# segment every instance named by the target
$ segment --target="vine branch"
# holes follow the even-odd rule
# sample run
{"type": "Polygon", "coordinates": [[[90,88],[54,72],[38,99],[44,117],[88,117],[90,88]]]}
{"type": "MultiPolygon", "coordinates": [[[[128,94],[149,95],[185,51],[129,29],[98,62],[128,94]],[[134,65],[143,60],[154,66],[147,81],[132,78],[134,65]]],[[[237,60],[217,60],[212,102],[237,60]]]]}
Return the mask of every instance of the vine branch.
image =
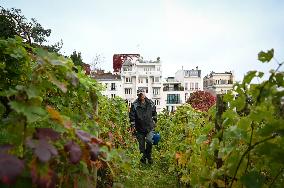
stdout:
{"type": "Polygon", "coordinates": [[[280,176],[281,172],[283,172],[284,168],[281,168],[280,170],[274,178],[271,183],[269,187],[270,188],[271,188],[274,183],[275,183],[276,179],[280,176]]]}
{"type": "MultiPolygon", "coordinates": [[[[254,128],[253,123],[252,121],[251,127],[252,131],[251,129],[251,134],[250,138],[249,147],[247,148],[250,148],[251,147],[253,134],[254,128]]],[[[247,173],[248,165],[249,167],[250,156],[250,152],[248,152],[248,157],[247,166],[245,172],[246,173],[247,173]]]]}
{"type": "Polygon", "coordinates": [[[229,187],[232,188],[233,183],[236,177],[236,175],[242,162],[244,158],[247,154],[247,153],[253,149],[258,145],[274,138],[278,135],[275,134],[263,140],[256,142],[255,144],[248,148],[247,149],[241,157],[241,158],[237,166],[237,168],[235,172],[231,183],[229,187]]]}

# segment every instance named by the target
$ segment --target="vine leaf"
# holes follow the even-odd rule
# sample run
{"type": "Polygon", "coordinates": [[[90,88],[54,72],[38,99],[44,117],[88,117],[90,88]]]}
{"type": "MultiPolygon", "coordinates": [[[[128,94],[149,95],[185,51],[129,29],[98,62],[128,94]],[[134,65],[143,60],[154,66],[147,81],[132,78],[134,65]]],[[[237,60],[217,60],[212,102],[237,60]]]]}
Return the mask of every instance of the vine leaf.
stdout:
{"type": "Polygon", "coordinates": [[[36,128],[36,132],[35,136],[39,139],[48,139],[54,141],[59,139],[60,138],[60,134],[52,129],[53,128],[36,128]]]}
{"type": "Polygon", "coordinates": [[[34,122],[38,120],[46,115],[46,111],[42,108],[39,106],[34,106],[26,104],[26,103],[14,101],[10,101],[9,104],[13,110],[14,109],[16,112],[24,114],[27,118],[27,121],[30,122],[34,122]]]}
{"type": "Polygon", "coordinates": [[[78,138],[82,141],[86,143],[91,141],[91,135],[88,133],[82,130],[76,130],[76,134],[78,138]]]}
{"type": "Polygon", "coordinates": [[[63,119],[59,112],[51,106],[47,105],[49,106],[46,106],[46,109],[51,119],[52,119],[57,122],[61,124],[63,124],[63,119]]]}
{"type": "Polygon", "coordinates": [[[59,88],[63,93],[66,93],[67,91],[67,84],[59,81],[56,77],[50,74],[49,79],[49,81],[59,88]]]}
{"type": "Polygon", "coordinates": [[[10,184],[14,183],[17,177],[21,174],[24,169],[24,163],[16,157],[5,153],[0,153],[0,167],[1,165],[0,172],[0,177],[1,181],[5,184],[10,184]]]}
{"type": "Polygon", "coordinates": [[[269,61],[273,58],[274,54],[274,49],[270,49],[272,50],[268,50],[267,52],[262,52],[264,51],[259,52],[258,56],[258,60],[264,63],[267,62],[271,62],[269,61]]]}
{"type": "Polygon", "coordinates": [[[26,93],[27,93],[29,99],[34,98],[40,97],[39,96],[39,90],[34,86],[30,86],[30,87],[26,89],[26,93]]]}
{"type": "Polygon", "coordinates": [[[241,180],[246,187],[259,188],[263,187],[263,182],[264,184],[265,179],[261,174],[255,171],[251,171],[253,172],[249,172],[249,174],[245,174],[245,175],[241,177],[241,180]]]}
{"type": "Polygon", "coordinates": [[[44,139],[38,140],[33,140],[29,138],[29,139],[26,140],[26,144],[29,148],[34,149],[34,152],[35,154],[41,162],[45,162],[49,161],[52,156],[56,156],[58,155],[58,151],[57,150],[54,146],[47,142],[48,141],[44,139]]]}
{"type": "Polygon", "coordinates": [[[69,153],[69,161],[73,164],[77,164],[81,159],[82,155],[82,151],[79,145],[76,143],[72,141],[69,141],[68,143],[64,145],[64,147],[65,151],[69,153]]]}
{"type": "Polygon", "coordinates": [[[257,71],[250,71],[244,76],[243,83],[248,83],[249,84],[256,75],[257,73],[257,71]]]}

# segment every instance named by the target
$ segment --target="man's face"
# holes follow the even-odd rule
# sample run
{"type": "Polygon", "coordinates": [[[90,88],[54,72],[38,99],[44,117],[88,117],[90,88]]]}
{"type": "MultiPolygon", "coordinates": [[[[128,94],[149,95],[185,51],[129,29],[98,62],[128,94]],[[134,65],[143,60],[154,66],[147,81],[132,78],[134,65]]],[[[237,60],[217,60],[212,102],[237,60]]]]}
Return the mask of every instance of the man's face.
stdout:
{"type": "Polygon", "coordinates": [[[138,96],[139,100],[144,100],[145,98],[145,93],[140,93],[136,96],[138,96]]]}

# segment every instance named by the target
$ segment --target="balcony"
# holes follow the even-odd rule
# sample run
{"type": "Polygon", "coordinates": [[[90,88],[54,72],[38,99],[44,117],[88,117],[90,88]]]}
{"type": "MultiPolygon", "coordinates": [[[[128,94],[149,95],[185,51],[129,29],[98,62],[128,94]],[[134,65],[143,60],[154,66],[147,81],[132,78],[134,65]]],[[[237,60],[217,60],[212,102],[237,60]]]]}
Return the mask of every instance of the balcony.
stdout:
{"type": "Polygon", "coordinates": [[[181,104],[183,102],[180,100],[166,100],[166,104],[181,104]]]}
{"type": "Polygon", "coordinates": [[[181,86],[177,87],[171,87],[165,86],[164,88],[163,86],[163,91],[184,91],[184,87],[181,86]]]}
{"type": "Polygon", "coordinates": [[[157,76],[158,77],[162,75],[161,71],[138,71],[137,74],[139,76],[157,76]]]}

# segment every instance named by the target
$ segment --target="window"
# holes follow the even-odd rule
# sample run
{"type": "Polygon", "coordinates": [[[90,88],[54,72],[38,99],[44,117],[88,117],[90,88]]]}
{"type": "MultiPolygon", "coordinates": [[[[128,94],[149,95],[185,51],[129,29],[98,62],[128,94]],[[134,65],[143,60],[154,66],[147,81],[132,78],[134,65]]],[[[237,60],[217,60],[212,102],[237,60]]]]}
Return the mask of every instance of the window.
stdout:
{"type": "Polygon", "coordinates": [[[146,83],[148,83],[148,78],[146,78],[146,83]]]}
{"type": "Polygon", "coordinates": [[[195,90],[198,90],[198,83],[195,83],[195,90]]]}
{"type": "Polygon", "coordinates": [[[132,71],[132,67],[127,67],[129,66],[125,67],[127,66],[123,67],[123,71],[132,71]]]}
{"type": "Polygon", "coordinates": [[[221,84],[227,84],[229,82],[226,80],[221,80],[221,84]]]}
{"type": "Polygon", "coordinates": [[[187,101],[188,97],[188,93],[185,93],[185,101],[187,101]]]}
{"type": "Polygon", "coordinates": [[[112,92],[114,90],[116,90],[116,86],[115,83],[111,83],[111,88],[112,92]]]}
{"type": "Polygon", "coordinates": [[[160,93],[160,88],[153,88],[153,95],[159,95],[160,93]]]}
{"type": "Polygon", "coordinates": [[[154,100],[155,105],[158,106],[156,105],[160,105],[160,100],[156,99],[157,100],[154,100]]]}
{"type": "Polygon", "coordinates": [[[138,83],[143,83],[143,78],[138,78],[138,83]]]}
{"type": "Polygon", "coordinates": [[[160,80],[160,78],[159,77],[155,77],[154,80],[154,82],[159,82],[160,80]]]}
{"type": "Polygon", "coordinates": [[[125,80],[126,83],[131,83],[132,81],[130,77],[126,77],[125,80]]]}
{"type": "Polygon", "coordinates": [[[185,83],[185,90],[188,90],[188,83],[185,83]]]}
{"type": "Polygon", "coordinates": [[[167,94],[167,104],[180,104],[180,94],[167,94]]]}
{"type": "Polygon", "coordinates": [[[157,71],[160,71],[160,67],[158,65],[156,68],[157,71]]]}
{"type": "Polygon", "coordinates": [[[115,94],[111,94],[111,98],[115,98],[116,95],[115,94]]]}
{"type": "Polygon", "coordinates": [[[149,67],[145,67],[144,70],[146,72],[153,70],[149,67]]]}
{"type": "Polygon", "coordinates": [[[105,88],[108,88],[108,83],[105,83],[105,88]]]}
{"type": "Polygon", "coordinates": [[[132,89],[130,88],[125,88],[125,94],[132,94],[132,89]]]}
{"type": "Polygon", "coordinates": [[[194,90],[194,83],[190,83],[190,90],[194,90]]]}

